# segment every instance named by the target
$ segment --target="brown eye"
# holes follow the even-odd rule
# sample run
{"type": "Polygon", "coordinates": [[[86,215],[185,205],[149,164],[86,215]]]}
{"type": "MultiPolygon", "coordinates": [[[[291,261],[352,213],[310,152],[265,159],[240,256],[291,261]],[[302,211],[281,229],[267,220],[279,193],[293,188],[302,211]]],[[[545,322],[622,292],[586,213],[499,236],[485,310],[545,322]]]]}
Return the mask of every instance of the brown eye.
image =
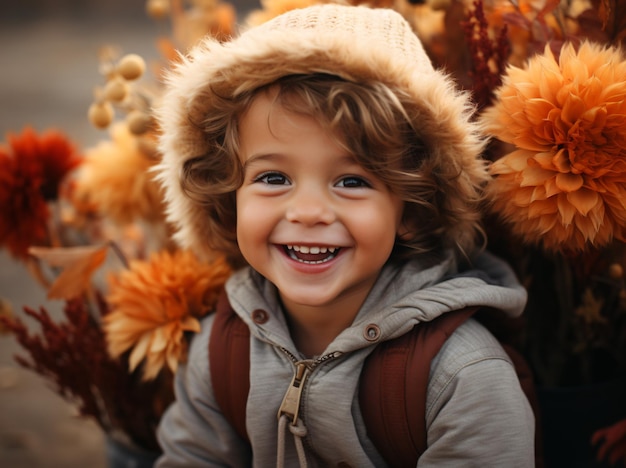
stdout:
{"type": "Polygon", "coordinates": [[[268,172],[260,175],[253,181],[264,183],[270,185],[285,185],[289,184],[287,177],[280,173],[276,172],[268,172]]]}
{"type": "Polygon", "coordinates": [[[354,176],[349,176],[341,179],[337,184],[338,187],[351,188],[355,188],[370,187],[370,185],[367,181],[360,177],[354,176]]]}

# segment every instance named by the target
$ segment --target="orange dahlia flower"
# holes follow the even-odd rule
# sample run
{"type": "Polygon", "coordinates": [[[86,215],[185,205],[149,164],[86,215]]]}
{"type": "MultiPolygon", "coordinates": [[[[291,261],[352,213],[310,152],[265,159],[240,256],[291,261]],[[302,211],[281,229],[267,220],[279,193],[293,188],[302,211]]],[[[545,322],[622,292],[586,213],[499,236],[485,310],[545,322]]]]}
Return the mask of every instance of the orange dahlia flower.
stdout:
{"type": "Polygon", "coordinates": [[[231,272],[225,260],[219,259],[211,263],[202,263],[189,251],[178,251],[172,254],[165,251],[151,255],[150,261],[132,261],[129,269],[109,278],[110,291],[106,299],[112,311],[104,317],[104,328],[110,354],[116,357],[131,349],[129,360],[131,371],[144,361],[143,376],[146,381],[157,376],[165,364],[174,372],[177,367],[177,363],[186,356],[187,344],[184,338],[184,332],[200,332],[199,318],[211,311],[226,280],[231,272]]]}
{"type": "Polygon", "coordinates": [[[160,188],[149,171],[157,160],[144,152],[136,137],[130,132],[124,123],[118,123],[111,128],[112,140],[103,141],[86,151],[85,160],[73,192],[73,200],[76,206],[95,206],[100,213],[118,224],[129,224],[137,218],[153,222],[161,220],[163,211],[160,188]]]}
{"type": "Polygon", "coordinates": [[[58,199],[60,188],[66,176],[81,163],[81,159],[73,145],[63,133],[51,130],[39,135],[31,128],[27,128],[19,135],[9,134],[7,147],[0,147],[0,247],[5,247],[15,258],[24,259],[28,256],[28,249],[31,245],[47,244],[49,211],[47,203],[58,199]]]}
{"type": "Polygon", "coordinates": [[[494,178],[487,190],[495,211],[513,226],[514,230],[528,242],[542,245],[548,250],[581,251],[591,246],[599,247],[615,239],[626,241],[626,80],[626,63],[618,50],[584,42],[577,52],[572,45],[563,46],[558,62],[547,47],[544,53],[531,59],[525,69],[510,67],[501,87],[497,92],[495,104],[484,112],[482,120],[488,132],[500,140],[514,145],[515,150],[492,163],[490,170],[494,178]]]}

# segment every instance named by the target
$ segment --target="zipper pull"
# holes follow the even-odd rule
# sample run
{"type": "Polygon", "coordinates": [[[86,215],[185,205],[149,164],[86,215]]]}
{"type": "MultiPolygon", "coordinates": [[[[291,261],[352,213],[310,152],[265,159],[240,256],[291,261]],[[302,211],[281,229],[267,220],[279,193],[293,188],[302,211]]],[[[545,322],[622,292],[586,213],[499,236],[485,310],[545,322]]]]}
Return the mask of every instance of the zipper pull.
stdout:
{"type": "Polygon", "coordinates": [[[284,413],[292,420],[291,425],[296,425],[298,417],[300,402],[305,382],[309,374],[309,369],[306,363],[302,362],[295,363],[296,367],[294,375],[281,404],[277,414],[278,420],[284,413]]]}

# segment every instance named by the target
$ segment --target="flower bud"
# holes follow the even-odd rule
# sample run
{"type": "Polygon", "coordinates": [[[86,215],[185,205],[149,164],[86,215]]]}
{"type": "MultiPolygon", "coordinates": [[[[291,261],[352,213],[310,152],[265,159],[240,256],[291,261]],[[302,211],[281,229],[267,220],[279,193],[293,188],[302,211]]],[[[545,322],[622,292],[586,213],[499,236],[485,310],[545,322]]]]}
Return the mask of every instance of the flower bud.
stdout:
{"type": "Polygon", "coordinates": [[[92,104],[89,108],[88,113],[88,118],[91,123],[97,128],[103,129],[109,126],[113,119],[114,115],[114,110],[111,104],[106,101],[101,102],[96,102],[92,104]]]}
{"type": "Polygon", "coordinates": [[[146,4],[146,11],[148,16],[156,20],[163,19],[168,15],[170,11],[170,7],[169,0],[148,0],[146,4]]]}
{"type": "Polygon", "coordinates": [[[132,110],[127,116],[126,121],[130,132],[136,135],[140,135],[145,133],[149,130],[152,123],[152,119],[150,115],[142,111],[136,110],[132,110]]]}
{"type": "Polygon", "coordinates": [[[118,64],[117,69],[118,73],[126,80],[134,80],[140,77],[144,73],[145,69],[145,63],[144,59],[140,56],[136,54],[128,54],[121,58],[118,64]]]}
{"type": "Polygon", "coordinates": [[[113,78],[106,83],[104,90],[104,98],[111,101],[116,102],[120,102],[124,100],[128,93],[128,84],[123,80],[119,78],[113,78]]]}
{"type": "Polygon", "coordinates": [[[452,3],[451,0],[428,0],[428,4],[432,10],[437,11],[443,11],[450,7],[451,3],[452,3]]]}

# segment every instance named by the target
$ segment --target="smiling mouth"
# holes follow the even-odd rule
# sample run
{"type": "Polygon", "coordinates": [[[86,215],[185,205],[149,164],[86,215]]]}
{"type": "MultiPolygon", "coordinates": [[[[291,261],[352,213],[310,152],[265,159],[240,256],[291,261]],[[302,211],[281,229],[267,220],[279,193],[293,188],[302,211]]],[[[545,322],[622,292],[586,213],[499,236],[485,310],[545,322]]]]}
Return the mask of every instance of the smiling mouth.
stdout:
{"type": "Polygon", "coordinates": [[[285,251],[290,258],[301,263],[312,264],[321,264],[329,261],[336,257],[340,249],[339,247],[315,246],[284,245],[285,251]]]}

